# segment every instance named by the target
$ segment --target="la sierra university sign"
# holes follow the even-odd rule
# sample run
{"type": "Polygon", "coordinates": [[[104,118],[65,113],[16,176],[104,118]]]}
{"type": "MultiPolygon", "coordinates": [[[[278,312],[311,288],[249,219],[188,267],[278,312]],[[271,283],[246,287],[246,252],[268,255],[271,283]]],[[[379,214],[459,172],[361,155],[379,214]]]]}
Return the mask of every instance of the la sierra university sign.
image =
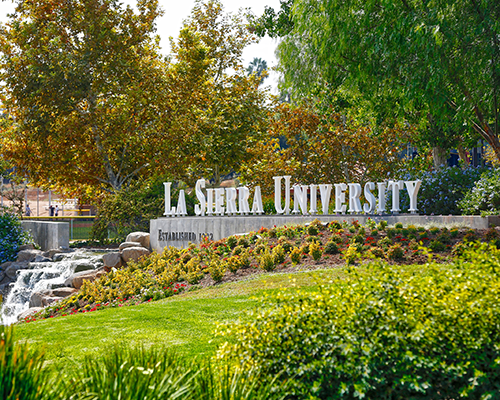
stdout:
{"type": "Polygon", "coordinates": [[[274,178],[274,195],[276,215],[264,215],[261,190],[259,186],[255,187],[252,194],[247,186],[235,188],[206,188],[206,182],[203,178],[197,181],[195,191],[198,202],[195,206],[195,217],[187,216],[187,211],[184,190],[180,190],[176,206],[172,205],[170,182],[164,183],[165,191],[165,204],[164,217],[151,221],[150,231],[152,248],[159,251],[168,246],[184,247],[191,243],[201,242],[204,238],[218,240],[234,234],[256,231],[262,226],[267,228],[288,224],[303,224],[317,217],[325,222],[354,218],[362,220],[371,216],[375,219],[386,211],[386,198],[389,197],[391,214],[396,215],[400,213],[400,192],[406,190],[410,200],[409,213],[417,214],[417,197],[421,184],[421,180],[407,181],[367,182],[363,187],[357,183],[296,185],[291,186],[291,176],[278,176],[274,178]],[[330,202],[333,202],[335,214],[329,214],[330,202]],[[293,210],[290,206],[292,191],[293,188],[293,210]],[[362,193],[364,198],[363,205],[361,199],[362,193]]]}
{"type": "MultiPolygon", "coordinates": [[[[420,180],[414,181],[393,181],[373,183],[368,181],[363,188],[357,183],[293,185],[293,193],[294,199],[292,214],[316,215],[320,206],[323,215],[328,215],[332,192],[334,193],[335,207],[334,212],[339,215],[348,212],[352,214],[383,214],[386,209],[386,197],[388,190],[392,195],[392,205],[391,212],[397,215],[400,211],[400,191],[406,189],[410,200],[409,212],[413,214],[417,212],[417,197],[421,184],[420,180]],[[362,189],[367,202],[362,205],[361,199],[362,189]]],[[[253,196],[252,208],[249,207],[250,191],[248,187],[228,188],[208,188],[205,195],[202,189],[207,185],[205,179],[199,179],[195,185],[196,196],[199,202],[195,207],[196,216],[250,215],[260,215],[264,213],[260,187],[256,185],[253,196]]],[[[280,215],[290,215],[290,182],[291,176],[273,176],[275,186],[274,196],[276,213],[280,215]],[[283,179],[285,188],[285,204],[282,208],[282,183],[283,179]]],[[[171,196],[171,182],[165,183],[165,208],[164,217],[187,216],[184,190],[180,190],[177,207],[172,207],[171,196]]]]}

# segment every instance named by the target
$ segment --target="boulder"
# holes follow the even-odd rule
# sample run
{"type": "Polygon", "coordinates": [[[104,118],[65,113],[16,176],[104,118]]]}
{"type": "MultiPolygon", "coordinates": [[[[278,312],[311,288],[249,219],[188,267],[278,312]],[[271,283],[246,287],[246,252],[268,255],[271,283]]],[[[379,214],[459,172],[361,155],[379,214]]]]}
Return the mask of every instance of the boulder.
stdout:
{"type": "Polygon", "coordinates": [[[5,270],[14,262],[11,261],[7,261],[9,262],[5,262],[1,264],[0,265],[0,270],[6,271],[5,270]]]}
{"type": "Polygon", "coordinates": [[[63,298],[68,297],[78,292],[78,289],[66,287],[62,287],[64,288],[57,288],[52,290],[52,295],[56,297],[60,297],[63,298]]]}
{"type": "Polygon", "coordinates": [[[65,257],[65,255],[61,253],[57,253],[59,254],[54,254],[54,256],[52,258],[53,262],[57,262],[62,261],[65,257]]]}
{"type": "Polygon", "coordinates": [[[150,247],[150,234],[145,232],[134,232],[129,234],[126,238],[126,242],[133,242],[138,243],[143,247],[147,248],[148,250],[150,247]]]}
{"type": "Polygon", "coordinates": [[[46,262],[52,262],[52,259],[39,254],[39,255],[36,256],[33,262],[41,263],[46,262]]]}
{"type": "Polygon", "coordinates": [[[74,271],[74,273],[76,273],[84,271],[94,270],[95,268],[93,264],[88,261],[82,260],[76,264],[74,271]]]}
{"type": "Polygon", "coordinates": [[[11,279],[11,280],[15,280],[17,276],[17,271],[21,269],[29,269],[29,267],[28,262],[13,262],[5,271],[5,275],[11,279]]]}
{"type": "Polygon", "coordinates": [[[31,250],[35,249],[33,245],[34,244],[27,244],[19,246],[19,251],[27,250],[31,250]]]}
{"type": "Polygon", "coordinates": [[[143,247],[132,247],[128,248],[125,248],[122,252],[121,257],[124,263],[128,263],[131,260],[136,262],[138,261],[140,257],[145,256],[150,254],[149,250],[143,247]]]}
{"type": "Polygon", "coordinates": [[[117,269],[121,267],[122,266],[122,262],[120,253],[116,252],[111,252],[113,253],[107,253],[103,255],[103,259],[104,267],[107,271],[111,270],[111,268],[115,268],[117,269]]]}
{"type": "Polygon", "coordinates": [[[10,289],[10,285],[13,283],[10,281],[8,281],[5,283],[0,284],[0,294],[5,298],[7,295],[10,289]]]}
{"type": "Polygon", "coordinates": [[[53,249],[43,252],[43,256],[48,258],[53,259],[56,254],[58,254],[62,253],[62,250],[58,249],[53,249]]]}
{"type": "Polygon", "coordinates": [[[30,249],[26,249],[28,250],[23,250],[18,253],[17,258],[17,262],[30,262],[34,261],[37,255],[42,255],[42,253],[40,250],[30,249]]]}
{"type": "Polygon", "coordinates": [[[0,281],[1,283],[4,278],[5,278],[6,274],[2,271],[0,269],[0,281]]]}
{"type": "Polygon", "coordinates": [[[93,281],[99,277],[105,274],[105,271],[102,269],[91,271],[85,271],[74,274],[69,277],[65,282],[65,286],[72,287],[77,288],[75,289],[80,289],[83,283],[83,281],[88,280],[93,281]]]}
{"type": "Polygon", "coordinates": [[[126,248],[135,247],[142,247],[144,246],[139,246],[137,242],[124,242],[119,245],[119,250],[120,252],[126,248]]]}
{"type": "Polygon", "coordinates": [[[40,311],[44,308],[41,307],[32,307],[18,315],[18,321],[20,321],[31,315],[40,311]]]}
{"type": "Polygon", "coordinates": [[[43,291],[35,292],[33,293],[30,298],[29,304],[30,308],[33,307],[43,307],[47,305],[48,304],[46,299],[52,296],[52,291],[50,290],[41,290],[43,291]]]}

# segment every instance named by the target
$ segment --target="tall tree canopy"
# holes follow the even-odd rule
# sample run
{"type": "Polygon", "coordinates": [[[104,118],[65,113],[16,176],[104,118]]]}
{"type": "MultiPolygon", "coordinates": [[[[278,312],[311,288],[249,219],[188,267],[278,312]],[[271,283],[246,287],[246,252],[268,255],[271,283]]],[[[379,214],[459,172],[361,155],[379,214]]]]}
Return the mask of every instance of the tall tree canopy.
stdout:
{"type": "Polygon", "coordinates": [[[246,28],[240,16],[225,15],[219,1],[197,2],[190,17],[186,20],[178,40],[173,43],[171,56],[166,58],[160,54],[155,29],[156,18],[161,14],[157,0],[137,0],[137,12],[115,0],[39,0],[27,2],[19,0],[14,14],[0,32],[0,61],[1,101],[11,121],[0,128],[3,144],[1,151],[32,183],[55,186],[65,191],[76,192],[86,188],[96,191],[116,192],[135,178],[156,173],[169,174],[175,179],[190,179],[199,175],[214,174],[217,180],[223,172],[237,169],[248,148],[265,128],[265,96],[258,88],[259,78],[246,76],[241,59],[243,48],[257,39],[246,28]]]}
{"type": "Polygon", "coordinates": [[[0,34],[0,61],[1,101],[12,122],[2,133],[4,155],[9,159],[34,183],[51,184],[69,189],[84,185],[116,191],[131,178],[148,170],[154,163],[154,157],[162,157],[167,147],[164,122],[168,120],[166,98],[169,90],[165,77],[165,65],[158,51],[158,41],[154,36],[156,19],[160,14],[157,0],[141,0],[137,2],[138,13],[114,0],[39,0],[18,2],[15,12],[6,26],[2,26],[0,34]]]}
{"type": "Polygon", "coordinates": [[[425,120],[436,128],[431,134],[438,136],[450,131],[464,130],[466,125],[470,127],[492,146],[498,159],[500,159],[499,121],[500,69],[500,3],[496,0],[475,1],[455,0],[440,0],[434,1],[408,0],[397,2],[390,0],[357,0],[348,2],[340,0],[295,0],[292,12],[293,29],[284,37],[278,51],[286,86],[298,93],[308,92],[317,85],[339,86],[368,95],[374,104],[385,104],[384,112],[408,116],[409,111],[416,122],[425,120]]]}

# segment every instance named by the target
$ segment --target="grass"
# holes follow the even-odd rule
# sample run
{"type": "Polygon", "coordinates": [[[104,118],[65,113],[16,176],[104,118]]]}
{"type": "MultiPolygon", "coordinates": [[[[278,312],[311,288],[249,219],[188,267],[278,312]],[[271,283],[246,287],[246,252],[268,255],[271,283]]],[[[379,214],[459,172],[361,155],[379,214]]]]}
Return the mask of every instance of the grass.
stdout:
{"type": "Polygon", "coordinates": [[[17,339],[45,347],[48,363],[57,364],[72,361],[80,363],[86,355],[96,355],[114,343],[138,344],[146,346],[161,345],[172,348],[189,357],[194,357],[205,354],[213,354],[223,339],[214,337],[213,333],[217,324],[246,317],[244,311],[250,310],[259,304],[262,297],[281,288],[312,287],[342,274],[342,268],[311,272],[300,272],[292,274],[266,274],[242,281],[201,289],[165,299],[136,306],[104,309],[95,312],[48,319],[35,322],[18,325],[16,331],[17,339]]]}

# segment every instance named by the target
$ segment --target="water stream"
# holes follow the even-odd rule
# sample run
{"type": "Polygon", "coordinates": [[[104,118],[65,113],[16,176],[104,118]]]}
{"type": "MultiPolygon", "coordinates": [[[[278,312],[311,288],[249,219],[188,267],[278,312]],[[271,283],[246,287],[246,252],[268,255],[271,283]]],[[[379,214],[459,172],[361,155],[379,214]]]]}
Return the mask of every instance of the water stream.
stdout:
{"type": "Polygon", "coordinates": [[[96,253],[83,250],[78,250],[71,253],[63,254],[61,261],[47,262],[33,262],[29,263],[28,269],[20,269],[17,273],[17,277],[4,301],[0,311],[0,323],[7,325],[17,322],[17,316],[29,308],[29,302],[33,293],[46,289],[53,289],[65,286],[64,281],[78,269],[95,269],[102,265],[102,255],[96,255],[96,253]]]}

